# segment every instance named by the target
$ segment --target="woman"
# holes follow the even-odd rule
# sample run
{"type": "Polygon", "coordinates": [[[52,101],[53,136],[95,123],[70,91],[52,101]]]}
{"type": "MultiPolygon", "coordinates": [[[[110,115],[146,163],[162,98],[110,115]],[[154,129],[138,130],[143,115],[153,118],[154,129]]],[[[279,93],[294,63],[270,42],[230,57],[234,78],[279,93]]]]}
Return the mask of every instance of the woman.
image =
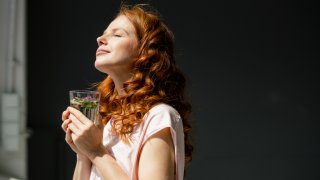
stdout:
{"type": "Polygon", "coordinates": [[[122,6],[119,13],[97,40],[99,46],[96,53],[95,68],[102,72],[108,74],[107,78],[99,84],[98,89],[101,93],[101,99],[100,114],[102,118],[96,124],[89,120],[79,111],[69,106],[62,114],[62,127],[66,134],[65,140],[77,155],[77,161],[74,173],[74,179],[102,179],[107,180],[111,179],[168,180],[182,180],[185,166],[191,159],[192,146],[188,142],[188,134],[190,130],[190,126],[187,120],[191,107],[184,97],[185,79],[183,75],[176,67],[173,50],[173,36],[171,32],[155,13],[145,10],[145,5],[137,5],[133,6],[122,6]]]}

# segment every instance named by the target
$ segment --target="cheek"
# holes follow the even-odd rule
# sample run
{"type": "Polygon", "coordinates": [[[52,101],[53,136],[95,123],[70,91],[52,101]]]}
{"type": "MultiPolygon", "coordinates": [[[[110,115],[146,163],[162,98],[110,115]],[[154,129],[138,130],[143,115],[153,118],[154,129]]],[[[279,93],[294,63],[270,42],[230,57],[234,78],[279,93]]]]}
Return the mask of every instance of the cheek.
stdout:
{"type": "Polygon", "coordinates": [[[130,41],[125,43],[119,44],[118,48],[122,50],[124,52],[121,52],[127,55],[125,56],[128,56],[132,58],[133,57],[137,54],[137,43],[130,41]]]}

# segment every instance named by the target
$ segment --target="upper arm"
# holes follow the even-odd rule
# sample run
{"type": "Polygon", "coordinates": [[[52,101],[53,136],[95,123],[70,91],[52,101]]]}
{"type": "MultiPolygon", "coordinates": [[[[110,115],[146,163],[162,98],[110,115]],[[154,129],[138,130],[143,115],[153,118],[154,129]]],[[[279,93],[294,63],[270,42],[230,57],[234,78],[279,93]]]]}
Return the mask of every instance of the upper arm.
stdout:
{"type": "Polygon", "coordinates": [[[170,130],[170,128],[164,128],[153,135],[146,141],[142,148],[139,161],[138,175],[140,180],[150,179],[157,180],[173,180],[175,173],[175,154],[174,147],[170,130]]]}

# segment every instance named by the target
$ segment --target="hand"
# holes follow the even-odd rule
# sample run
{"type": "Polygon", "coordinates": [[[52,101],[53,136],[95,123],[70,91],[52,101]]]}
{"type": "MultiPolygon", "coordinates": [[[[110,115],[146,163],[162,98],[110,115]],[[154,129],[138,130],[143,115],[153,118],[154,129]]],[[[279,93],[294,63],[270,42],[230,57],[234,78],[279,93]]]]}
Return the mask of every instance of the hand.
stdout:
{"type": "Polygon", "coordinates": [[[78,157],[81,158],[85,159],[85,155],[80,152],[74,143],[71,136],[71,131],[69,127],[68,127],[71,122],[71,119],[69,119],[70,113],[70,112],[68,109],[66,110],[62,113],[62,121],[63,121],[62,125],[62,129],[66,132],[65,139],[65,140],[73,151],[78,154],[78,157]]]}
{"type": "Polygon", "coordinates": [[[71,114],[69,115],[70,123],[66,122],[67,126],[67,133],[68,139],[66,139],[67,143],[70,138],[74,144],[79,152],[87,156],[87,157],[91,157],[99,153],[104,152],[105,152],[105,148],[102,143],[103,133],[103,127],[101,122],[101,118],[98,118],[97,123],[97,125],[96,125],[84,115],[81,112],[74,108],[68,106],[67,110],[71,114]],[[70,133],[68,133],[68,129],[70,129],[70,133]]]}

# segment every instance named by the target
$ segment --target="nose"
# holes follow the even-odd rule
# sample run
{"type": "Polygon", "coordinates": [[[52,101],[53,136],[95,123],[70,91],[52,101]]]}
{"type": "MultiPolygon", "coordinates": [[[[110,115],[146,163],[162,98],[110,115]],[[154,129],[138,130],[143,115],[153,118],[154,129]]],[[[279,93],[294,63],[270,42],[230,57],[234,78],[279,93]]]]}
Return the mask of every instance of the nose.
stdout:
{"type": "Polygon", "coordinates": [[[107,44],[107,40],[105,36],[103,34],[101,37],[100,35],[97,39],[97,42],[98,46],[104,45],[107,44]]]}

